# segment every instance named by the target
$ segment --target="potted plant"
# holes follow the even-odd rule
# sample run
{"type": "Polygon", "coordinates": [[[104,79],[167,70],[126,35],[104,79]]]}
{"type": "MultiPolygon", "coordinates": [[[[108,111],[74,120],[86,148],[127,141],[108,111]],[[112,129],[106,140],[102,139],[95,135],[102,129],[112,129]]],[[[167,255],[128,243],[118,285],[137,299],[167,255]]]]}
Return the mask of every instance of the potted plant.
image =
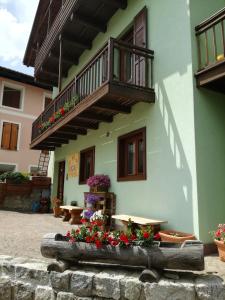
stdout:
{"type": "Polygon", "coordinates": [[[109,187],[110,187],[110,179],[108,175],[100,174],[99,175],[95,175],[88,178],[87,183],[90,188],[90,192],[107,192],[109,187]]]}
{"type": "Polygon", "coordinates": [[[192,234],[182,232],[173,230],[162,230],[164,231],[160,231],[159,234],[161,238],[162,241],[165,242],[178,243],[182,243],[187,240],[194,240],[196,239],[194,235],[192,234]]]}
{"type": "Polygon", "coordinates": [[[215,244],[217,245],[219,256],[221,261],[225,262],[225,224],[219,224],[216,231],[212,231],[209,233],[213,236],[215,244]]]}

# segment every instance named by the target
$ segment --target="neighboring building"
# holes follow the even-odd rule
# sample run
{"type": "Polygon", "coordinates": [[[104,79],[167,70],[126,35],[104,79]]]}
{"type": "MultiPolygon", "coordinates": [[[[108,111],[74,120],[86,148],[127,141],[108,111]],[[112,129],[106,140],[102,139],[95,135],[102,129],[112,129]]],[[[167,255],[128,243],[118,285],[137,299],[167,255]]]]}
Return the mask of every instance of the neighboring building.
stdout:
{"type": "Polygon", "coordinates": [[[0,67],[0,135],[1,139],[0,156],[0,173],[7,171],[18,171],[26,173],[37,173],[40,151],[34,151],[30,149],[30,138],[33,122],[44,109],[51,99],[51,95],[52,93],[49,85],[39,83],[35,82],[33,77],[22,73],[5,68],[0,67]]]}
{"type": "Polygon", "coordinates": [[[224,39],[225,1],[197,0],[76,0],[66,0],[61,7],[61,1],[40,1],[24,59],[26,65],[35,67],[35,76],[37,80],[55,86],[55,99],[50,108],[34,122],[31,145],[32,149],[44,149],[55,150],[55,168],[53,195],[63,197],[64,202],[69,204],[73,200],[77,200],[79,205],[83,205],[83,194],[88,188],[85,182],[89,175],[103,173],[111,177],[111,190],[116,193],[117,201],[116,212],[168,220],[168,228],[194,233],[205,242],[211,241],[207,231],[214,229],[217,223],[225,223],[225,101],[224,93],[225,79],[224,39]],[[79,176],[75,177],[68,176],[69,157],[73,154],[79,154],[80,158],[79,176]],[[210,18],[198,27],[194,28],[206,18],[210,18]],[[42,127],[42,133],[37,129],[42,127]]]}

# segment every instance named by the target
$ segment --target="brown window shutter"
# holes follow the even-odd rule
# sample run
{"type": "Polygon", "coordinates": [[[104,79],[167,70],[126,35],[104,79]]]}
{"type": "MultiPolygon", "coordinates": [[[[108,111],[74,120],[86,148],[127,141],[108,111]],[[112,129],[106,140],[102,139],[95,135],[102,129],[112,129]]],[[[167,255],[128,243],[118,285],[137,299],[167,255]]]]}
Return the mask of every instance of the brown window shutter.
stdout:
{"type": "Polygon", "coordinates": [[[17,124],[11,124],[11,133],[10,146],[10,150],[17,150],[18,135],[19,125],[17,124]]]}
{"type": "MultiPolygon", "coordinates": [[[[135,17],[134,22],[134,44],[140,47],[145,48],[147,47],[147,8],[145,7],[146,8],[142,9],[140,13],[135,17]]],[[[135,54],[134,63],[134,80],[136,84],[142,86],[146,86],[147,80],[146,75],[147,77],[147,69],[146,71],[147,64],[147,60],[143,57],[136,55],[135,54]]]]}
{"type": "Polygon", "coordinates": [[[6,150],[10,149],[10,145],[11,129],[11,123],[4,122],[3,125],[2,134],[1,147],[2,149],[6,149],[6,150]]]}

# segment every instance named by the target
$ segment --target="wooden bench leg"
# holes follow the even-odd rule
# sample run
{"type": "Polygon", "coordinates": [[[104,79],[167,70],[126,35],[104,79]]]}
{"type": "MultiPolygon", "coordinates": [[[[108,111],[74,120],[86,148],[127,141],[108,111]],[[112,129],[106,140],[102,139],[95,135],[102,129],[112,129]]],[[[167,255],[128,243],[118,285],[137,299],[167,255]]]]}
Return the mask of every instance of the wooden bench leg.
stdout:
{"type": "Polygon", "coordinates": [[[70,210],[64,209],[63,214],[64,212],[64,216],[62,220],[64,222],[69,221],[71,217],[71,215],[69,211],[70,210]]]}
{"type": "Polygon", "coordinates": [[[69,222],[72,226],[74,224],[78,224],[82,223],[80,221],[80,214],[81,212],[76,210],[72,210],[70,211],[71,217],[69,221],[69,222]]]}

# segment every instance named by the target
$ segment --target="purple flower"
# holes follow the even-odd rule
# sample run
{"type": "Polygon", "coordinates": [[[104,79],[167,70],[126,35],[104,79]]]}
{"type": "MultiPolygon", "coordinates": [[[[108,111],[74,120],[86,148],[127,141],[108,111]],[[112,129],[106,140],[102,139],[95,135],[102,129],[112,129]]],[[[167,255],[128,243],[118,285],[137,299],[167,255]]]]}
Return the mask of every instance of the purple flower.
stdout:
{"type": "Polygon", "coordinates": [[[101,174],[99,175],[95,175],[91,177],[89,177],[88,181],[87,179],[87,184],[91,187],[97,186],[102,187],[110,187],[110,179],[108,175],[105,175],[101,174]]]}
{"type": "Polygon", "coordinates": [[[96,204],[94,203],[100,199],[100,197],[92,194],[88,194],[88,196],[86,198],[87,203],[94,204],[96,204]]]}
{"type": "Polygon", "coordinates": [[[86,219],[90,219],[94,213],[92,210],[85,210],[84,212],[84,216],[86,219]]]}

